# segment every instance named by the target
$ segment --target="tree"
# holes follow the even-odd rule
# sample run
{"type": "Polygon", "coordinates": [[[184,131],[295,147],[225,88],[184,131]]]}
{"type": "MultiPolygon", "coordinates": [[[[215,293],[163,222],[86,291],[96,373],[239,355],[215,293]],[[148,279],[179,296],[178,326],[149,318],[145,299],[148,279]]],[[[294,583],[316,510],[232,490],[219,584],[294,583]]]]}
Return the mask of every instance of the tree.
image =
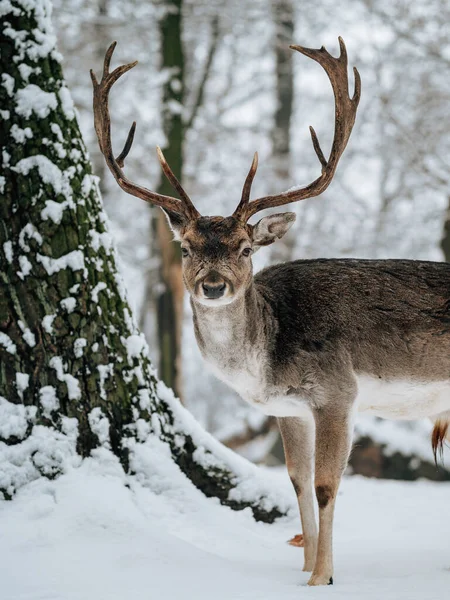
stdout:
{"type": "MultiPolygon", "coordinates": [[[[173,235],[165,217],[161,211],[152,209],[153,248],[152,254],[159,257],[158,281],[156,283],[154,273],[148,272],[143,314],[144,331],[151,331],[147,324],[153,311],[155,315],[159,354],[159,375],[168,386],[172,388],[181,399],[183,395],[181,380],[181,343],[183,320],[183,305],[184,289],[181,270],[181,252],[179,246],[172,243],[173,235]]],[[[175,175],[181,182],[183,178],[184,144],[188,130],[192,127],[203,100],[204,89],[207,81],[217,45],[218,33],[218,18],[214,17],[212,23],[211,43],[190,114],[186,115],[184,108],[186,102],[185,87],[185,56],[182,39],[183,11],[183,0],[167,0],[163,16],[160,20],[161,59],[161,70],[165,75],[162,90],[162,124],[166,139],[164,153],[175,175]]],[[[161,177],[157,192],[166,195],[172,195],[173,191],[170,184],[165,177],[161,177]]]]}
{"type": "Polygon", "coordinates": [[[117,268],[115,250],[101,202],[97,179],[93,174],[79,130],[71,96],[65,84],[50,20],[51,6],[48,0],[0,2],[2,18],[1,57],[2,70],[0,135],[2,140],[3,166],[0,182],[2,224],[0,232],[2,294],[0,308],[0,491],[9,499],[20,486],[42,475],[53,477],[100,446],[112,450],[127,471],[138,471],[136,452],[153,437],[166,444],[180,470],[208,496],[217,496],[221,502],[239,510],[250,505],[257,519],[271,521],[283,512],[264,491],[248,483],[258,478],[252,466],[239,460],[202,431],[165,386],[157,380],[149,358],[149,349],[133,318],[117,268]]]}

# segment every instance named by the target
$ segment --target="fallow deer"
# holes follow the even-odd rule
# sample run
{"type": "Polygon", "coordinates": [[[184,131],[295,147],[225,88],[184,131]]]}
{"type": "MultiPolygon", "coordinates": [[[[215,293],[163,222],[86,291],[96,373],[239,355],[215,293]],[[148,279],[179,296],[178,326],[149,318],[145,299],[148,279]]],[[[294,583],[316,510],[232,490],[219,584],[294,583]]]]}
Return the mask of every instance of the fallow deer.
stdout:
{"type": "Polygon", "coordinates": [[[181,241],[184,283],[191,297],[195,334],[203,357],[218,377],[229,384],[250,404],[278,418],[284,445],[288,471],[297,495],[304,537],[304,571],[312,571],[309,585],[332,584],[332,523],[337,490],[350,453],[354,415],[359,410],[386,418],[411,419],[429,417],[434,421],[433,444],[435,454],[442,446],[450,420],[450,264],[407,260],[316,259],[277,264],[253,275],[251,254],[281,238],[294,223],[295,213],[272,214],[250,225],[248,219],[262,210],[319,195],[329,186],[354,125],[361,87],[359,73],[354,69],[355,89],[351,98],[348,91],[347,56],[344,42],[339,38],[340,56],[336,59],[323,48],[318,50],[295,46],[290,47],[322,65],[330,80],[335,98],[335,131],[330,156],[326,160],[315,132],[311,127],[312,144],[323,169],[320,176],[307,186],[250,201],[250,191],[257,167],[256,153],[238,205],[231,217],[201,216],[157,148],[161,167],[180,197],[161,196],[128,180],[122,169],[136,130],[134,122],[122,153],[115,160],[112,148],[108,96],[114,82],[137,63],[120,66],[110,73],[109,68],[115,43],[107,50],[100,84],[93,73],[95,126],[100,148],[115,179],[124,191],[164,209],[177,240],[181,241]],[[315,492],[319,508],[319,528],[317,532],[313,506],[313,463],[315,492]]]}

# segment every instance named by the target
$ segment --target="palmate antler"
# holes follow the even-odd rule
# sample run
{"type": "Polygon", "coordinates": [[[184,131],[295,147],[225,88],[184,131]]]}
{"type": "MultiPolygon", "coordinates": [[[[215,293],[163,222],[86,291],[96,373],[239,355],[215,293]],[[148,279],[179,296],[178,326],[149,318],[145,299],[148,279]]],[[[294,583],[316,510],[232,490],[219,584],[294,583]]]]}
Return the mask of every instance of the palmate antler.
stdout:
{"type": "Polygon", "coordinates": [[[161,150],[157,148],[159,161],[166,176],[180,196],[181,200],[153,192],[144,187],[136,185],[127,178],[123,172],[124,162],[132,146],[136,126],[136,122],[132,123],[124,148],[118,157],[114,158],[111,139],[111,123],[108,102],[110,90],[114,83],[125,73],[136,65],[138,61],[117,67],[111,74],[109,70],[111,59],[117,42],[113,42],[105,54],[102,78],[99,84],[94,73],[90,71],[94,92],[93,102],[94,118],[94,123],[100,149],[105,158],[107,165],[120,187],[126,192],[158,206],[170,212],[185,216],[188,220],[197,218],[201,215],[195,208],[190,199],[168,165],[161,150]]]}
{"type": "Polygon", "coordinates": [[[258,163],[257,153],[255,155],[243,189],[241,200],[233,215],[245,222],[254,214],[265,209],[279,206],[319,195],[328,187],[332,180],[340,158],[344,151],[348,141],[354,124],[361,91],[361,82],[358,70],[354,68],[355,87],[353,96],[350,98],[348,91],[347,54],[344,42],[339,36],[340,56],[336,59],[323,47],[317,50],[293,45],[289,47],[296,50],[318,62],[325,70],[330,80],[335,98],[335,128],[332,148],[328,161],[324,156],[314,129],[310,127],[311,135],[314,149],[322,166],[321,176],[307,186],[277,195],[263,197],[250,202],[250,195],[251,185],[255,176],[258,163]]]}
{"type": "MultiPolygon", "coordinates": [[[[268,196],[250,201],[251,186],[258,166],[258,157],[256,152],[244,185],[242,196],[233,216],[244,222],[257,212],[319,195],[329,186],[348,141],[354,124],[361,91],[361,82],[358,70],[354,68],[355,87],[353,97],[349,96],[348,88],[347,53],[343,40],[339,36],[340,56],[336,59],[323,47],[317,50],[292,45],[291,48],[318,62],[325,70],[330,80],[335,98],[335,123],[334,138],[330,155],[326,161],[314,129],[310,127],[313,146],[322,167],[322,174],[308,186],[280,194],[268,196]]],[[[165,175],[179,195],[179,199],[155,193],[128,180],[122,170],[133,141],[136,123],[132,124],[124,148],[118,157],[114,158],[111,140],[111,124],[108,103],[109,92],[114,83],[125,73],[136,65],[138,61],[117,67],[111,74],[109,70],[112,55],[116,46],[116,41],[108,49],[105,56],[102,80],[98,82],[92,70],[91,75],[94,91],[94,98],[93,102],[95,127],[100,147],[109,168],[121,188],[126,192],[158,206],[169,212],[181,215],[190,221],[201,216],[168,165],[161,150],[157,147],[158,157],[165,175]]]]}

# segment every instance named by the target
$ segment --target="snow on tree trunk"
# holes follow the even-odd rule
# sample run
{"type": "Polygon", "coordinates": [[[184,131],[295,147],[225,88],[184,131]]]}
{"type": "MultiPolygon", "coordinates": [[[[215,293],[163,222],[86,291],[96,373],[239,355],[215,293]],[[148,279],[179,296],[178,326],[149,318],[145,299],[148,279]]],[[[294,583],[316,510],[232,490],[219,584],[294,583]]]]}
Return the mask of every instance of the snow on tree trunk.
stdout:
{"type": "Polygon", "coordinates": [[[0,491],[9,499],[19,487],[42,475],[54,477],[101,447],[114,453],[128,472],[138,474],[143,460],[152,461],[151,449],[156,442],[165,444],[168,453],[183,472],[205,495],[218,497],[222,503],[237,509],[250,507],[257,519],[271,522],[289,508],[273,491],[265,489],[258,469],[234,455],[205,433],[156,376],[150,361],[148,347],[134,320],[116,265],[116,256],[98,188],[80,133],[71,97],[65,83],[50,21],[51,5],[48,0],[0,0],[1,35],[0,138],[2,143],[0,256],[1,294],[0,307],[0,491]]]}

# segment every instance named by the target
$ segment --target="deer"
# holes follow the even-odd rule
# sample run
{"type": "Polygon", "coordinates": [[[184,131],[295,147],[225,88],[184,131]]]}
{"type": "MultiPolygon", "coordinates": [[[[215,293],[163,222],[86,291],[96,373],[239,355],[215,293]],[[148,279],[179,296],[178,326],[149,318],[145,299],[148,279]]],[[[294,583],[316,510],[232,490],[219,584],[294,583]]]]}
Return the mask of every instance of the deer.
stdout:
{"type": "Polygon", "coordinates": [[[215,375],[235,390],[243,399],[267,415],[276,416],[281,431],[288,473],[297,497],[304,540],[304,571],[311,572],[309,586],[333,584],[332,536],[334,511],[339,485],[351,451],[354,420],[358,411],[391,419],[430,418],[434,424],[432,443],[435,459],[449,433],[450,413],[450,264],[417,260],[319,259],[299,260],[273,265],[253,275],[252,254],[284,236],[297,218],[293,212],[271,214],[250,225],[249,219],[261,211],[318,196],[329,187],[353,129],[361,93],[361,78],[354,67],[354,94],[349,94],[347,51],[344,42],[339,37],[340,55],[336,58],[323,47],[317,50],[295,45],[289,47],[316,62],[327,72],[335,98],[334,140],[327,160],[314,129],[310,127],[313,147],[321,165],[321,173],[311,184],[250,201],[251,188],[259,162],[255,154],[236,208],[231,216],[201,216],[167,163],[160,148],[156,148],[162,170],[180,197],[163,196],[130,181],[122,171],[134,137],[136,122],[132,124],[123,151],[114,159],[108,98],[112,85],[137,62],[109,69],[116,42],[107,49],[100,84],[92,71],[94,121],[100,149],[114,178],[124,191],[164,210],[175,239],[181,243],[183,280],[190,297],[196,339],[203,357],[215,375]],[[318,505],[318,529],[314,509],[314,494],[318,505]]]}

